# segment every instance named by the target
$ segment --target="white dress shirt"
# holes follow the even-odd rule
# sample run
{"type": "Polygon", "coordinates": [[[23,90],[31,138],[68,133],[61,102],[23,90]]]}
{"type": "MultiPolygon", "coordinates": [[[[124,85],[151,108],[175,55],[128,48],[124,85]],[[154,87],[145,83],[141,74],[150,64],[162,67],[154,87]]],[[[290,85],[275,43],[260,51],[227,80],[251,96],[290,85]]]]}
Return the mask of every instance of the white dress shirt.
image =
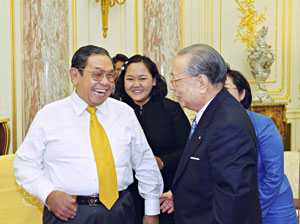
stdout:
{"type": "MultiPolygon", "coordinates": [[[[87,105],[74,91],[72,95],[64,99],[49,104],[39,111],[33,121],[25,139],[16,153],[14,164],[15,173],[18,184],[30,193],[38,198],[45,204],[46,198],[52,191],[57,190],[63,191],[71,195],[89,195],[98,194],[99,190],[97,170],[90,138],[90,114],[86,110],[87,105]]],[[[145,215],[154,215],[159,214],[160,210],[159,205],[159,199],[163,190],[163,183],[162,178],[153,154],[147,142],[141,127],[132,109],[126,104],[109,97],[104,103],[97,107],[96,115],[100,123],[105,130],[109,140],[116,168],[118,187],[119,191],[126,189],[133,181],[132,169],[136,170],[136,177],[139,181],[139,190],[142,197],[145,198],[145,215]]]]}
{"type": "Polygon", "coordinates": [[[211,102],[214,98],[214,97],[208,101],[200,110],[200,112],[199,110],[196,114],[196,121],[198,125],[199,121],[201,118],[206,109],[211,102]]]}

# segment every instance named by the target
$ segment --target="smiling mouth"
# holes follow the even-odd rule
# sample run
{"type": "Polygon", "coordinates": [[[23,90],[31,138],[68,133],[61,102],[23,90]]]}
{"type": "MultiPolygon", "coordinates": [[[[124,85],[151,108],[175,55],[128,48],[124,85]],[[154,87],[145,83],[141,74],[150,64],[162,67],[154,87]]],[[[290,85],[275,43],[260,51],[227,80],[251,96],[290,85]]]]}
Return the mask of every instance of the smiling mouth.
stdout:
{"type": "Polygon", "coordinates": [[[142,92],[142,90],[137,90],[133,91],[134,93],[138,94],[142,92]]]}
{"type": "Polygon", "coordinates": [[[108,90],[96,89],[92,91],[95,92],[98,94],[104,95],[107,91],[108,90]]]}

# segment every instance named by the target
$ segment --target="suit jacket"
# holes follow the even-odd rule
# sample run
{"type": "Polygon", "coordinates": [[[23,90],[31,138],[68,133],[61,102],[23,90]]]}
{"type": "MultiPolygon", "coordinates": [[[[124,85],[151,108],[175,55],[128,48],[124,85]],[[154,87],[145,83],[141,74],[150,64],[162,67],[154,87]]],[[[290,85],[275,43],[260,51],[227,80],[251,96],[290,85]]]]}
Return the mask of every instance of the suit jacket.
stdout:
{"type": "Polygon", "coordinates": [[[208,106],[204,112],[191,138],[187,143],[176,173],[174,179],[172,190],[174,196],[175,216],[176,223],[183,224],[197,224],[220,223],[224,224],[257,223],[261,223],[261,212],[259,198],[257,179],[257,146],[255,134],[252,124],[246,112],[242,106],[224,87],[215,97],[208,106]]]}

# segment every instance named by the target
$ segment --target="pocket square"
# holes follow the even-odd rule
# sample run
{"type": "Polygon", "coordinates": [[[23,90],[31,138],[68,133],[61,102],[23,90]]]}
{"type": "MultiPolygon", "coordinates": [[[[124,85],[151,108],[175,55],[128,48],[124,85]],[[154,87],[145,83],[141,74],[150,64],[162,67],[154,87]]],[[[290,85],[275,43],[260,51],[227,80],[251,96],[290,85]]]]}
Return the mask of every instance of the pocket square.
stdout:
{"type": "Polygon", "coordinates": [[[190,159],[195,160],[200,160],[200,158],[196,157],[190,157],[190,159]]]}

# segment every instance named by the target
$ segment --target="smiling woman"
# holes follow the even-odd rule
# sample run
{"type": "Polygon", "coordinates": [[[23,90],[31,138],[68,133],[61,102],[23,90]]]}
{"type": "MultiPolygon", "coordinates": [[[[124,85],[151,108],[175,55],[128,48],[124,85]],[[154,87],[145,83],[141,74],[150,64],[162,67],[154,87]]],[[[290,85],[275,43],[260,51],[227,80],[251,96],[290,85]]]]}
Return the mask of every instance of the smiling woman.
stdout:
{"type": "Polygon", "coordinates": [[[149,101],[151,97],[151,93],[153,86],[156,86],[156,78],[152,77],[152,76],[146,66],[143,62],[140,62],[136,63],[131,63],[127,68],[127,70],[125,74],[125,90],[129,97],[137,104],[142,108],[143,105],[149,101]]]}
{"type": "MultiPolygon", "coordinates": [[[[166,98],[167,90],[165,79],[159,73],[156,65],[150,58],[139,55],[135,55],[129,59],[116,84],[116,94],[120,96],[122,100],[133,108],[138,119],[143,129],[149,144],[155,156],[158,165],[162,174],[164,182],[164,191],[169,191],[175,174],[176,169],[190,131],[190,125],[188,120],[181,107],[178,103],[166,98]]],[[[144,211],[143,201],[138,194],[136,180],[134,184],[130,187],[134,198],[137,210],[137,214],[136,223],[142,223],[142,219],[144,211]]],[[[173,215],[162,214],[158,217],[161,224],[169,224],[174,223],[173,219],[173,215]]]]}

